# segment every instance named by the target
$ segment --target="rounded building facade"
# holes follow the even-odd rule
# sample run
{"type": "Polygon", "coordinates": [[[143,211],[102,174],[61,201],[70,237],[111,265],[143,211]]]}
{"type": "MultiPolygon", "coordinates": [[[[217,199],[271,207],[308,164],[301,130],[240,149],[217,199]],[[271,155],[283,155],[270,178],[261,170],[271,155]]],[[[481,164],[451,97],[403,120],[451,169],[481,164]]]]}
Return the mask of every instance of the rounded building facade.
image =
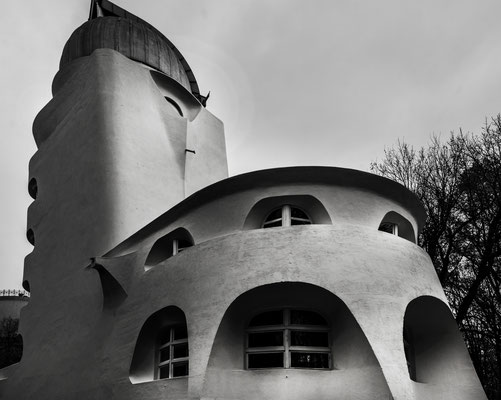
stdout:
{"type": "Polygon", "coordinates": [[[92,0],[90,20],[76,30],[67,43],[53,86],[53,98],[34,119],[33,133],[38,149],[29,164],[29,192],[34,201],[28,209],[27,236],[34,249],[25,259],[23,285],[31,294],[29,303],[21,310],[20,327],[24,347],[21,361],[0,371],[0,398],[5,399],[144,399],[211,399],[477,400],[485,397],[429,257],[415,242],[426,217],[422,206],[411,192],[393,181],[364,172],[334,167],[293,167],[258,171],[228,178],[223,123],[205,108],[207,97],[201,96],[191,69],[177,49],[153,27],[107,0],[92,0]]]}
{"type": "Polygon", "coordinates": [[[334,398],[351,399],[474,399],[479,388],[471,363],[429,257],[414,241],[425,216],[422,207],[413,195],[395,182],[363,172],[338,168],[316,167],[294,167],[253,172],[224,180],[197,192],[125,241],[104,257],[96,260],[97,269],[109,273],[119,290],[105,292],[109,304],[115,304],[118,320],[115,345],[108,355],[117,377],[129,376],[117,389],[122,399],[140,389],[142,398],[179,398],[180,394],[197,398],[274,399],[334,398]],[[124,269],[136,271],[134,281],[122,276],[124,269]],[[176,329],[184,332],[177,340],[176,329]]]}

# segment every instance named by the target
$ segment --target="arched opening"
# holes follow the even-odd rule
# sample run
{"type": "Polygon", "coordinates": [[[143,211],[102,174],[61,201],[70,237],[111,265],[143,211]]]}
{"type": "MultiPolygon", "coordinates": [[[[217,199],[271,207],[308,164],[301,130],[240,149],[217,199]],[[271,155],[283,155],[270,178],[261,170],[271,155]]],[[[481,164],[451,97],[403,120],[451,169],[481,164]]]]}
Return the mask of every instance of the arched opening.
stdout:
{"type": "Polygon", "coordinates": [[[439,299],[429,296],[421,296],[411,301],[408,305],[405,312],[403,330],[403,343],[410,379],[420,383],[444,384],[453,386],[462,380],[461,375],[465,379],[471,379],[471,376],[475,376],[463,341],[453,316],[447,305],[439,299]],[[473,373],[469,378],[466,372],[473,373]]]}
{"type": "Polygon", "coordinates": [[[331,399],[335,392],[337,398],[354,398],[361,399],[388,398],[389,390],[378,362],[362,330],[343,301],[332,293],[318,286],[296,282],[283,282],[258,287],[241,295],[230,305],[220,323],[210,355],[204,395],[210,398],[249,398],[249,393],[255,398],[271,398],[275,399],[298,398],[331,399]]]}
{"type": "Polygon", "coordinates": [[[28,192],[33,199],[36,200],[38,191],[37,181],[35,178],[31,178],[28,184],[28,192]]]}
{"type": "Polygon", "coordinates": [[[35,237],[34,232],[31,228],[27,230],[26,235],[28,242],[34,246],[35,246],[35,237]]]}
{"type": "Polygon", "coordinates": [[[184,228],[179,228],[159,238],[153,245],[145,261],[145,269],[147,270],[152,267],[194,245],[193,239],[190,233],[184,228]]]}
{"type": "Polygon", "coordinates": [[[149,317],[141,328],[135,347],[130,369],[130,380],[133,384],[161,379],[167,379],[188,376],[189,372],[189,354],[188,331],[184,312],[176,306],[169,306],[156,312],[149,317]]]}
{"type": "Polygon", "coordinates": [[[408,240],[416,244],[416,237],[411,223],[405,218],[401,215],[393,211],[389,211],[383,218],[379,226],[378,230],[398,236],[408,240]]]}
{"type": "Polygon", "coordinates": [[[268,197],[257,202],[251,209],[244,223],[244,230],[252,229],[265,228],[277,226],[286,226],[310,224],[332,224],[331,219],[325,208],[319,200],[310,195],[290,195],[284,196],[268,197]]]}

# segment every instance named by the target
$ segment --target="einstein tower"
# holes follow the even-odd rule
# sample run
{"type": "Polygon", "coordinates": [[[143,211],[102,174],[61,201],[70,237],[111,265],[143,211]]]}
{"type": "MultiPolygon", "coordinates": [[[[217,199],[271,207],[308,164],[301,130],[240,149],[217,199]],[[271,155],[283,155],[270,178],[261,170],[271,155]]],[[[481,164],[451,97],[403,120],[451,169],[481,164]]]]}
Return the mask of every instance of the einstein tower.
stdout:
{"type": "Polygon", "coordinates": [[[89,20],[75,30],[66,43],[52,88],[53,98],[38,114],[32,128],[38,149],[29,165],[29,191],[34,200],[28,211],[27,236],[35,248],[25,259],[23,287],[31,292],[30,302],[21,310],[20,329],[24,344],[21,362],[0,370],[0,395],[1,399],[94,400],[220,399],[355,400],[479,400],[486,399],[428,255],[415,242],[425,219],[423,207],[411,192],[391,180],[360,171],[330,167],[292,167],[257,171],[228,178],[223,123],[206,109],[207,96],[201,94],[194,73],[179,50],[153,26],[107,0],[93,0],[89,20]]]}

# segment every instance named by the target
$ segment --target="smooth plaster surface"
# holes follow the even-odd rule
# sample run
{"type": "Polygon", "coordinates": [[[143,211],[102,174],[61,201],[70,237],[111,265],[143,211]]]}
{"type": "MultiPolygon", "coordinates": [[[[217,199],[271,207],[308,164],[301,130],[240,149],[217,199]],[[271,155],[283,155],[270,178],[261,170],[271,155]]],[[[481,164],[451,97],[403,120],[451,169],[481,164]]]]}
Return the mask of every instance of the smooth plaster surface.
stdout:
{"type": "MultiPolygon", "coordinates": [[[[142,240],[129,240],[128,254],[109,258],[97,257],[93,268],[81,267],[60,280],[76,294],[60,304],[60,319],[53,319],[40,349],[40,339],[29,338],[34,342],[16,372],[0,388],[5,392],[19,384],[18,378],[29,376],[31,382],[25,397],[46,392],[51,399],[75,398],[116,399],[261,398],[268,392],[272,398],[307,398],[378,399],[485,399],[455,324],[448,332],[458,345],[438,364],[428,360],[427,369],[441,368],[444,376],[458,377],[450,384],[413,382],[408,375],[402,337],[405,312],[410,302],[422,296],[433,296],[451,318],[439,281],[427,254],[408,240],[377,230],[380,220],[391,210],[395,210],[416,227],[418,222],[397,202],[388,197],[354,187],[303,182],[295,186],[289,183],[275,186],[259,183],[251,189],[224,195],[181,213],[159,229],[158,220],[152,221],[149,236],[142,240]],[[333,360],[344,360],[331,371],[289,370],[248,371],[242,361],[245,333],[242,326],[254,304],[258,309],[265,306],[259,290],[267,290],[272,308],[302,303],[328,314],[333,337],[344,337],[345,345],[332,347],[333,360]],[[152,314],[172,305],[185,313],[188,328],[190,355],[190,377],[135,383],[131,381],[131,363],[142,327],[152,314]],[[268,198],[307,193],[318,200],[328,213],[332,224],[243,230],[244,222],[254,205],[268,198]],[[186,227],[196,244],[145,271],[144,265],[150,249],[157,238],[181,226],[186,227]],[[100,269],[105,270],[112,285],[106,284],[100,269]],[[268,285],[280,285],[280,290],[270,290],[268,285]]],[[[434,312],[425,308],[424,315],[434,312]]]]}
{"type": "Polygon", "coordinates": [[[85,57],[80,57],[65,65],[53,81],[53,99],[37,116],[32,130],[39,149],[30,162],[30,177],[37,180],[38,193],[28,212],[27,230],[33,231],[35,250],[26,257],[24,279],[32,294],[29,304],[22,309],[20,330],[25,344],[21,362],[1,371],[0,394],[1,399],[226,399],[413,399],[486,399],[450,313],[429,256],[412,241],[378,231],[379,222],[391,214],[416,236],[426,217],[416,197],[397,183],[359,171],[314,167],[288,168],[250,173],[228,179],[222,123],[205,109],[178,83],[110,49],[98,49],[85,57]],[[259,309],[304,304],[325,314],[331,328],[332,371],[318,371],[293,369],[246,371],[243,359],[246,320],[259,309]],[[154,330],[170,319],[151,317],[178,308],[186,318],[190,353],[189,377],[147,381],[152,366],[132,370],[135,348],[142,367],[154,361],[154,330]],[[279,207],[285,201],[299,204],[310,216],[314,225],[259,229],[270,207],[279,207]],[[195,245],[149,268],[144,264],[154,243],[180,228],[187,230],[195,245]],[[408,375],[402,335],[405,315],[421,334],[417,354],[423,382],[413,382],[408,375]],[[451,343],[437,359],[433,350],[437,339],[451,343]],[[418,302],[419,307],[407,307],[422,296],[433,299],[431,310],[428,302],[418,302]],[[178,114],[172,100],[184,114],[178,114]],[[449,321],[442,326],[437,319],[449,321]]]}

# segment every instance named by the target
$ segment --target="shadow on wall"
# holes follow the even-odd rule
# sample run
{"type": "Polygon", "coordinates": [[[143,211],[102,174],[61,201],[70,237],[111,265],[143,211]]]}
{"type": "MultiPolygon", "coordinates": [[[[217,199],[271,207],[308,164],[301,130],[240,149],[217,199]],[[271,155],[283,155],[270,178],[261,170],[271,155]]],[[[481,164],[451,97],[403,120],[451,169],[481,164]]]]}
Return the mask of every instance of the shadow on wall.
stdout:
{"type": "Polygon", "coordinates": [[[325,289],[307,283],[276,283],[252,289],[238,297],[227,310],[218,329],[209,360],[204,396],[221,398],[260,399],[266,398],[281,399],[331,399],[334,392],[339,399],[389,399],[389,390],[378,362],[362,330],[342,300],[325,289]],[[253,366],[248,357],[260,354],[269,356],[253,366]],[[264,318],[272,325],[262,326],[263,322],[256,324],[256,320],[264,318]],[[300,322],[294,321],[294,313],[304,317],[300,322]],[[324,363],[326,354],[329,358],[328,364],[324,363]],[[275,315],[277,320],[270,319],[275,315]]]}

